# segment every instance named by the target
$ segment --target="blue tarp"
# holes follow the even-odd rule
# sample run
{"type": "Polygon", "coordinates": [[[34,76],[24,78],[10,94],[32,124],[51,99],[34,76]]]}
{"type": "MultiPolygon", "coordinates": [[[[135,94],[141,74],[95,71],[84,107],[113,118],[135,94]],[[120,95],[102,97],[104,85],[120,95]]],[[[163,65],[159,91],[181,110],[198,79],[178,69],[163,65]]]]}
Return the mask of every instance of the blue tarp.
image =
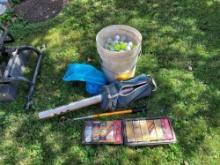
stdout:
{"type": "Polygon", "coordinates": [[[94,67],[92,65],[86,64],[72,63],[74,64],[69,64],[66,72],[63,78],[64,81],[81,81],[86,82],[86,90],[88,93],[93,95],[101,93],[100,92],[102,87],[107,84],[107,80],[103,72],[102,72],[98,70],[94,67]]]}

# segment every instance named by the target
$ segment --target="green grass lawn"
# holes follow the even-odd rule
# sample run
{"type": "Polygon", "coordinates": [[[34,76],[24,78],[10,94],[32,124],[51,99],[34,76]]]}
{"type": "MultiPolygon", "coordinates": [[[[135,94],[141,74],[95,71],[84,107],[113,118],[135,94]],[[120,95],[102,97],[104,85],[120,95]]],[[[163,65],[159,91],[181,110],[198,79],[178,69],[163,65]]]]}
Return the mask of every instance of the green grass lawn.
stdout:
{"type": "MultiPolygon", "coordinates": [[[[39,46],[45,43],[47,47],[42,65],[41,75],[38,80],[33,100],[33,110],[24,113],[23,107],[26,85],[22,86],[16,101],[9,104],[0,104],[0,164],[107,164],[111,165],[120,164],[204,164],[217,165],[220,161],[220,0],[180,0],[176,1],[166,0],[125,0],[71,0],[64,10],[55,18],[47,22],[35,24],[19,23],[14,23],[11,30],[17,40],[17,44],[24,43],[39,46]],[[133,148],[124,146],[85,146],[81,144],[81,137],[83,126],[83,121],[75,122],[59,123],[60,116],[43,122],[38,120],[38,112],[84,98],[88,97],[84,89],[84,84],[73,84],[65,83],[62,79],[66,68],[69,63],[76,62],[83,63],[88,62],[100,69],[95,40],[97,32],[104,27],[113,24],[126,24],[136,28],[143,34],[143,51],[138,63],[137,75],[143,73],[152,75],[157,81],[159,88],[151,97],[136,102],[133,106],[147,105],[149,110],[146,114],[138,116],[158,116],[167,115],[171,118],[177,137],[177,144],[152,147],[133,148]]],[[[103,111],[97,106],[92,106],[77,112],[70,112],[64,117],[71,118],[103,111]]],[[[124,117],[135,117],[138,115],[130,115],[124,117]]]]}

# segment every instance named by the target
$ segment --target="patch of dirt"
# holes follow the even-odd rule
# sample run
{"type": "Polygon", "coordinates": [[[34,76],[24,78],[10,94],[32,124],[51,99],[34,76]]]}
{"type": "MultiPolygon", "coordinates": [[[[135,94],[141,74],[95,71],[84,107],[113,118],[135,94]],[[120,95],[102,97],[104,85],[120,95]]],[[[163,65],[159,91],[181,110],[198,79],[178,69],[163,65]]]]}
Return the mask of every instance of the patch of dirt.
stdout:
{"type": "Polygon", "coordinates": [[[37,22],[44,21],[51,18],[55,17],[61,10],[67,2],[69,0],[26,0],[20,4],[16,5],[14,9],[15,10],[15,14],[21,16],[26,20],[30,22],[37,22]]]}

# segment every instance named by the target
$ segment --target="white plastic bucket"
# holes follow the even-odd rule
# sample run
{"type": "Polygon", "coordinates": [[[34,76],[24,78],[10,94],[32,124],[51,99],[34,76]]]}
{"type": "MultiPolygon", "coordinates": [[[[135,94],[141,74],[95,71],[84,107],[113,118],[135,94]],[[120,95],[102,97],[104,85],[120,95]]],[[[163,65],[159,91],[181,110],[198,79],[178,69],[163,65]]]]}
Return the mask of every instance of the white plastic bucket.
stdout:
{"type": "Polygon", "coordinates": [[[126,25],[112,25],[104,28],[100,31],[98,33],[96,37],[97,50],[100,57],[100,61],[101,63],[102,69],[110,82],[111,82],[117,79],[120,80],[125,80],[134,77],[137,63],[138,57],[141,51],[141,48],[142,36],[140,32],[134,28],[126,25]],[[112,51],[108,50],[103,47],[107,39],[110,37],[114,38],[116,34],[125,36],[134,43],[135,47],[132,49],[127,51],[119,52],[112,51]]]}

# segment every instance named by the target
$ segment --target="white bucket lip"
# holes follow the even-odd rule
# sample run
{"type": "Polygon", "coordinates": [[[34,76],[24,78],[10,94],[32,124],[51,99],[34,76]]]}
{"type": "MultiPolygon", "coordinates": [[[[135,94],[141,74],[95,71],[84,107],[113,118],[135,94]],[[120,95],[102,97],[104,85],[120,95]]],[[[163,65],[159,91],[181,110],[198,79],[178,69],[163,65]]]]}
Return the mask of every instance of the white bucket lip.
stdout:
{"type": "Polygon", "coordinates": [[[127,25],[120,24],[116,24],[114,25],[110,25],[103,28],[97,33],[96,38],[96,43],[99,47],[101,49],[112,55],[113,54],[119,54],[129,52],[136,51],[134,50],[141,46],[143,37],[142,36],[140,32],[135,28],[127,25]],[[123,28],[123,27],[127,29],[130,29],[131,31],[135,31],[135,33],[137,33],[139,39],[140,37],[140,41],[136,46],[136,47],[130,50],[128,50],[121,52],[113,51],[106,49],[100,44],[99,45],[98,38],[102,32],[103,33],[106,29],[110,28],[114,28],[112,27],[116,28],[118,27],[123,28]]]}

